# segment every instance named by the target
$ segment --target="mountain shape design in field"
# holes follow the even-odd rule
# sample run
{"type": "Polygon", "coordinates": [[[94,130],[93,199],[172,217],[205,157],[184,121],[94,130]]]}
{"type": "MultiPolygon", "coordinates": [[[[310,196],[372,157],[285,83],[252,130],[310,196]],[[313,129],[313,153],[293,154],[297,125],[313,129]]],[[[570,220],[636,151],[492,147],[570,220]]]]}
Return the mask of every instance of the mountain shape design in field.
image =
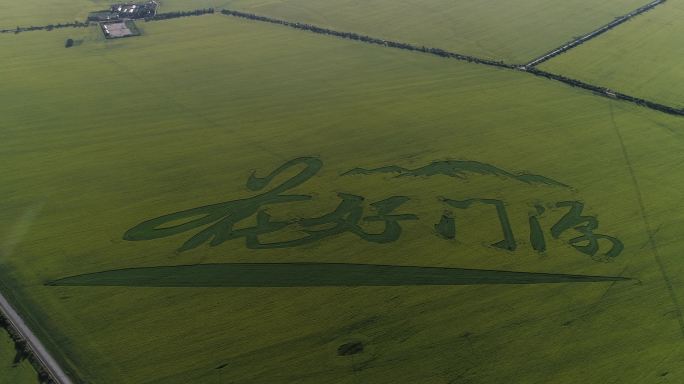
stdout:
{"type": "Polygon", "coordinates": [[[489,164],[475,161],[453,160],[445,160],[443,161],[435,161],[425,166],[413,169],[406,168],[394,165],[368,169],[358,167],[342,173],[342,176],[353,175],[365,175],[389,173],[396,173],[396,177],[417,176],[425,176],[442,175],[464,179],[468,174],[491,175],[508,178],[529,184],[541,184],[569,188],[569,186],[553,179],[540,175],[522,172],[514,173],[489,164]]]}

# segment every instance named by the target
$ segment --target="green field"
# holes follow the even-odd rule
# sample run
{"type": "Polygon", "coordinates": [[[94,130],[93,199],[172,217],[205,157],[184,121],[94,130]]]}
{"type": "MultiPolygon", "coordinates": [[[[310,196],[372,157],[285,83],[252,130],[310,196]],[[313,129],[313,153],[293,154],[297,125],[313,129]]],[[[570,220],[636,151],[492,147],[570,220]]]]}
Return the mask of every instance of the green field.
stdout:
{"type": "Polygon", "coordinates": [[[97,10],[108,4],[105,2],[97,3],[93,1],[85,0],[50,0],[44,1],[34,0],[12,1],[3,0],[0,15],[0,29],[12,29],[18,26],[36,26],[76,21],[84,21],[90,11],[97,10]]]}
{"type": "Polygon", "coordinates": [[[606,34],[543,64],[542,69],[601,85],[615,90],[680,108],[684,108],[684,68],[681,64],[681,60],[684,55],[684,48],[679,37],[684,34],[684,26],[680,21],[684,16],[684,2],[677,0],[670,0],[665,3],[606,34]]]}
{"type": "MultiPolygon", "coordinates": [[[[17,27],[38,26],[77,21],[85,21],[89,13],[100,10],[108,9],[110,4],[125,2],[126,1],[108,0],[29,0],[14,1],[2,0],[2,8],[0,12],[0,29],[13,29],[17,27]]],[[[229,0],[158,0],[159,6],[159,12],[165,12],[213,7],[217,9],[228,5],[229,0]]]]}
{"type": "Polygon", "coordinates": [[[315,24],[323,27],[344,31],[351,31],[376,37],[451,50],[459,53],[520,64],[524,63],[553,49],[561,44],[611,21],[615,18],[648,2],[643,0],[622,0],[606,2],[579,0],[552,2],[541,0],[500,0],[478,1],[429,0],[342,0],[336,1],[302,0],[233,0],[228,3],[230,8],[288,20],[315,24]]]}
{"type": "MultiPolygon", "coordinates": [[[[0,162],[0,274],[4,288],[41,337],[75,375],[90,383],[334,383],[655,383],[684,381],[678,308],[670,293],[684,294],[681,228],[684,210],[680,205],[684,120],[595,95],[527,74],[333,38],[219,14],[138,24],[143,36],[106,42],[97,28],[0,35],[0,162]],[[512,284],[420,286],[416,280],[393,286],[328,286],[306,282],[279,286],[224,284],[142,285],[117,274],[117,284],[48,285],[64,278],[113,270],[230,263],[345,263],[618,277],[630,280],[512,284]],[[65,50],[67,37],[82,43],[65,50]]],[[[548,34],[536,33],[509,57],[527,57],[546,50],[548,34]]],[[[221,280],[219,272],[196,266],[187,276],[205,276],[221,280]]],[[[504,29],[502,47],[514,41],[504,29]]]]}
{"type": "Polygon", "coordinates": [[[35,371],[27,361],[23,361],[17,366],[13,365],[14,356],[15,356],[14,344],[4,330],[0,330],[3,333],[0,333],[0,384],[37,384],[38,382],[37,375],[35,371]]]}

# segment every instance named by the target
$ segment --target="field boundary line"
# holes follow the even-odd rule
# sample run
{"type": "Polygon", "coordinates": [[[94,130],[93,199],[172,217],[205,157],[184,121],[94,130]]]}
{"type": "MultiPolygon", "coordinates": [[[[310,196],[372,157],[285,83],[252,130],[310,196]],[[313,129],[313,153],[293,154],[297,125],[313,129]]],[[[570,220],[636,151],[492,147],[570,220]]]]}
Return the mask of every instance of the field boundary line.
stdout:
{"type": "Polygon", "coordinates": [[[648,236],[648,241],[649,247],[656,263],[667,290],[670,298],[674,305],[680,331],[684,338],[684,318],[678,297],[673,287],[672,281],[668,274],[659,252],[655,238],[655,234],[650,224],[643,200],[640,186],[636,177],[632,163],[630,159],[621,133],[615,121],[614,113],[612,104],[609,104],[610,116],[614,130],[621,148],[622,153],[626,163],[635,191],[641,218],[644,224],[644,228],[648,236]]]}
{"type": "Polygon", "coordinates": [[[7,33],[16,34],[24,32],[37,31],[41,30],[50,31],[57,29],[68,28],[86,28],[92,25],[96,24],[89,21],[82,22],[76,21],[74,22],[67,22],[63,23],[51,24],[40,26],[34,26],[24,27],[18,26],[13,29],[0,29],[0,34],[7,33]]]}
{"type": "MultiPolygon", "coordinates": [[[[519,71],[563,83],[570,86],[590,91],[596,95],[612,99],[616,99],[675,116],[684,116],[684,110],[671,106],[640,98],[619,92],[607,88],[564,76],[540,70],[533,67],[528,67],[506,63],[501,61],[480,58],[448,51],[443,49],[416,45],[373,37],[350,32],[343,32],[321,27],[315,25],[278,19],[234,10],[222,9],[221,14],[250,20],[275,24],[319,34],[357,41],[369,44],[421,53],[503,69],[519,71]]],[[[655,0],[654,2],[662,3],[667,0],[655,0]]]]}
{"type": "Polygon", "coordinates": [[[655,0],[637,9],[615,19],[611,22],[602,26],[597,29],[568,42],[548,52],[543,55],[532,60],[521,67],[528,68],[536,66],[580,45],[616,27],[621,24],[666,2],[668,0],[655,0]]]}
{"type": "Polygon", "coordinates": [[[310,24],[290,21],[249,13],[227,9],[222,9],[220,14],[241,18],[281,25],[296,29],[309,31],[318,34],[328,35],[345,39],[359,41],[364,43],[392,48],[419,52],[457,60],[480,64],[507,69],[519,69],[519,65],[508,64],[500,60],[493,60],[457,53],[434,47],[420,46],[402,42],[373,37],[352,32],[346,32],[329,29],[310,24]]]}

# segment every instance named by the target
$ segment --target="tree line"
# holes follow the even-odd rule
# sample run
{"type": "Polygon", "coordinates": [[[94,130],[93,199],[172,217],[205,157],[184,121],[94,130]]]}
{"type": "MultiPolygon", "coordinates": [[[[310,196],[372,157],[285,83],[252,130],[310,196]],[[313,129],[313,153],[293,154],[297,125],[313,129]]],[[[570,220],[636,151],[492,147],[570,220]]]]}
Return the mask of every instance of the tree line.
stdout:
{"type": "Polygon", "coordinates": [[[36,26],[22,27],[18,26],[14,29],[0,29],[0,33],[13,33],[17,34],[23,32],[41,30],[45,30],[50,31],[54,29],[69,28],[82,28],[87,27],[91,24],[88,21],[84,22],[74,21],[74,22],[50,24],[43,26],[36,26]]]}
{"type": "Polygon", "coordinates": [[[351,32],[342,32],[320,27],[314,25],[277,19],[259,15],[237,11],[224,9],[221,14],[282,25],[297,29],[305,30],[320,34],[330,35],[347,39],[360,41],[371,44],[382,45],[388,47],[420,52],[447,58],[451,58],[464,61],[512,69],[517,67],[513,65],[507,64],[502,61],[489,60],[447,51],[442,49],[415,45],[372,37],[351,32]]]}
{"type": "Polygon", "coordinates": [[[8,319],[4,315],[0,313],[0,328],[4,328],[14,343],[15,355],[13,363],[16,364],[24,360],[28,360],[37,373],[39,382],[45,384],[55,384],[48,373],[29,347],[27,342],[23,338],[11,325],[8,319]]]}
{"type": "Polygon", "coordinates": [[[603,96],[626,101],[645,107],[673,115],[684,116],[684,110],[640,98],[617,92],[607,88],[591,84],[578,80],[547,72],[534,68],[527,68],[525,71],[534,75],[547,78],[565,83],[574,87],[582,88],[603,96]]]}
{"type": "Polygon", "coordinates": [[[526,66],[535,66],[540,64],[588,41],[610,30],[634,17],[650,10],[666,1],[667,0],[656,0],[631,12],[626,15],[617,18],[611,22],[599,28],[588,34],[567,43],[560,47],[555,49],[527,63],[526,66]]]}
{"type": "MultiPolygon", "coordinates": [[[[543,77],[561,82],[572,86],[589,90],[599,95],[625,101],[673,115],[684,116],[684,110],[670,106],[631,96],[602,87],[566,77],[539,70],[533,67],[522,67],[497,61],[468,56],[439,49],[380,39],[349,32],[340,32],[303,23],[287,21],[249,13],[224,9],[221,14],[282,25],[294,28],[343,38],[412,51],[416,51],[469,62],[503,68],[519,70],[530,73],[536,76],[543,77]]],[[[640,13],[650,9],[664,0],[654,2],[639,9],[640,13]]]]}
{"type": "Polygon", "coordinates": [[[184,17],[193,16],[198,16],[208,14],[214,14],[215,12],[214,8],[206,8],[204,9],[199,9],[188,11],[179,11],[162,13],[158,13],[151,17],[147,17],[143,20],[147,21],[151,21],[164,20],[184,17]]]}

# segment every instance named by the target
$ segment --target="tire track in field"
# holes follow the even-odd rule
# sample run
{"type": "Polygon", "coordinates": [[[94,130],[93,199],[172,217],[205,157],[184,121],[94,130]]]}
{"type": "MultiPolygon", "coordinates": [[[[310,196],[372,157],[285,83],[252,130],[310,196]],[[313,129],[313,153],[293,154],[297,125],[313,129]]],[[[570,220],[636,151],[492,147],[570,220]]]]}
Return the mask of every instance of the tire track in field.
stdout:
{"type": "Polygon", "coordinates": [[[660,272],[662,278],[666,286],[669,296],[675,307],[675,311],[679,325],[680,331],[684,338],[684,318],[679,300],[674,288],[671,280],[660,255],[653,231],[647,215],[640,187],[637,179],[622,136],[615,120],[612,102],[609,104],[610,116],[615,133],[617,138],[634,187],[640,213],[648,238],[649,247],[660,272]]]}

